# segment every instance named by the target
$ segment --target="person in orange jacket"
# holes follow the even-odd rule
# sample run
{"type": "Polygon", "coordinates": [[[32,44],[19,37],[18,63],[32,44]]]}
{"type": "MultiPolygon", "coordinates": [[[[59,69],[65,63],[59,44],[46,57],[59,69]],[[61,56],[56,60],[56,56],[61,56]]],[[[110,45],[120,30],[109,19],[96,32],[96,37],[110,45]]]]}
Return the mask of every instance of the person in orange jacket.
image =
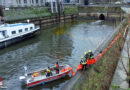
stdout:
{"type": "Polygon", "coordinates": [[[57,61],[55,64],[56,70],[56,74],[59,74],[59,63],[57,61]]]}

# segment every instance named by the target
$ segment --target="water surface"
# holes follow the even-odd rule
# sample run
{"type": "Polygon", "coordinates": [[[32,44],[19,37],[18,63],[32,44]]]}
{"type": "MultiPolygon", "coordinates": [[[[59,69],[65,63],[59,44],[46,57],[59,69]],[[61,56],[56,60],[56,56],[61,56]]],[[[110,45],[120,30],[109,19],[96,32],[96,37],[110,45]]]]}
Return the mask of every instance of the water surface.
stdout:
{"type": "MultiPolygon", "coordinates": [[[[35,37],[11,46],[7,48],[0,50],[0,75],[7,84],[7,90],[26,90],[26,87],[21,87],[21,84],[18,79],[21,74],[22,76],[24,72],[23,67],[25,63],[28,67],[29,71],[31,71],[43,68],[54,65],[55,62],[58,61],[62,64],[68,64],[75,70],[80,61],[80,59],[84,54],[84,52],[89,50],[90,48],[93,52],[105,39],[109,38],[109,35],[113,32],[114,28],[113,23],[110,23],[97,21],[85,22],[77,21],[75,22],[68,22],[64,24],[52,26],[48,26],[47,28],[43,27],[37,34],[35,37]]],[[[44,86],[40,86],[29,89],[31,90],[51,90],[49,89],[57,90],[62,88],[62,86],[69,80],[62,79],[48,84],[44,86]]]]}

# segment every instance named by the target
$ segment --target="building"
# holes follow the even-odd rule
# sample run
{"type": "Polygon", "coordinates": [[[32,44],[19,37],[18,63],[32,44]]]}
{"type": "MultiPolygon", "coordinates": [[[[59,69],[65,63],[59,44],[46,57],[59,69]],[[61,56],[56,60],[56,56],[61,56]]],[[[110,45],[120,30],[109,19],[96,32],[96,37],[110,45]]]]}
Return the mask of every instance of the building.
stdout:
{"type": "Polygon", "coordinates": [[[0,5],[4,6],[5,7],[20,7],[33,6],[41,6],[46,4],[44,3],[48,0],[0,0],[0,5]]]}
{"type": "Polygon", "coordinates": [[[81,5],[88,5],[89,4],[89,0],[78,0],[78,3],[81,5]]]}
{"type": "MultiPolygon", "coordinates": [[[[47,2],[51,2],[51,1],[55,2],[58,0],[0,0],[0,5],[1,5],[5,7],[20,7],[33,6],[45,6],[46,1],[47,2]]],[[[73,3],[76,1],[74,0],[60,0],[63,1],[65,3],[73,3]]]]}
{"type": "MultiPolygon", "coordinates": [[[[62,1],[64,3],[72,3],[76,1],[77,0],[60,0],[58,1],[62,1]]],[[[46,0],[46,2],[52,2],[50,1],[55,2],[57,1],[57,0],[46,0]]]]}

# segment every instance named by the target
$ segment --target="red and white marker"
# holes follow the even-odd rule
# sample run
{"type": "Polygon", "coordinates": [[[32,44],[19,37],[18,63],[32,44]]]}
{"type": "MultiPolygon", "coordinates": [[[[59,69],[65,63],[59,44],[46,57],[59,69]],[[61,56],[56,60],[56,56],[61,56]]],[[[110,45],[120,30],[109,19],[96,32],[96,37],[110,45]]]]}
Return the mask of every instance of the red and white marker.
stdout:
{"type": "Polygon", "coordinates": [[[0,78],[0,87],[4,86],[3,85],[1,77],[0,78]]]}
{"type": "Polygon", "coordinates": [[[8,87],[4,87],[2,81],[1,76],[0,79],[0,88],[6,88],[8,87]]]}

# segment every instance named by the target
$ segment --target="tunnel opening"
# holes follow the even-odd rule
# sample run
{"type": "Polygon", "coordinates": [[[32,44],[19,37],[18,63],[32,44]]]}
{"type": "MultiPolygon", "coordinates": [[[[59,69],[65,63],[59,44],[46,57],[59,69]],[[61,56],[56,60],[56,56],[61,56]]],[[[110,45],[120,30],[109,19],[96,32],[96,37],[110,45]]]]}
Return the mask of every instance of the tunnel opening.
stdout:
{"type": "Polygon", "coordinates": [[[105,20],[105,18],[104,14],[100,14],[99,19],[100,20],[105,20]]]}

